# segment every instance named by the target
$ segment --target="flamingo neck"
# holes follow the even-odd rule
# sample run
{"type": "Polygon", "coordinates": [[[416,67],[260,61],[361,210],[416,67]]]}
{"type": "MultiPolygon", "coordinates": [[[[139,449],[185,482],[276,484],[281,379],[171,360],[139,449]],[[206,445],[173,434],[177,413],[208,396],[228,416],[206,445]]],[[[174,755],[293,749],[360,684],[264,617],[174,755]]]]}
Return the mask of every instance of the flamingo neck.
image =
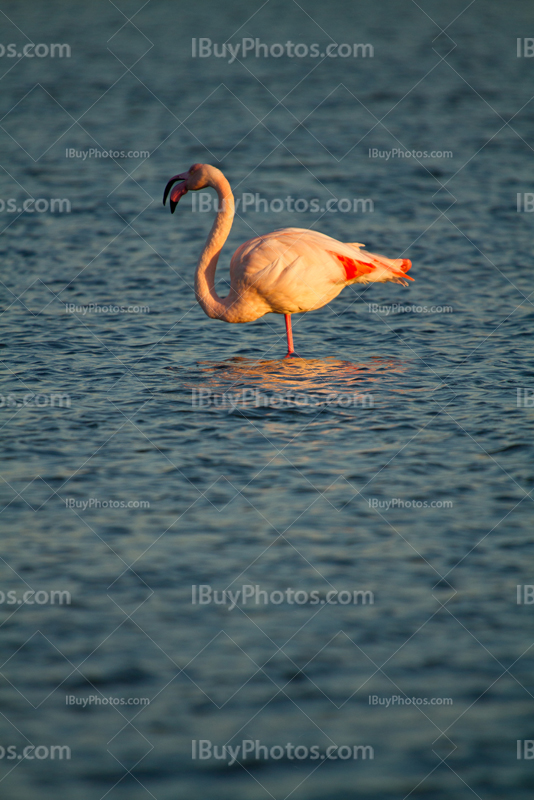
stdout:
{"type": "Polygon", "coordinates": [[[225,298],[219,297],[215,289],[215,273],[220,253],[231,229],[235,212],[234,199],[229,183],[221,171],[213,169],[214,175],[209,184],[216,190],[218,197],[218,212],[198,262],[195,277],[195,288],[196,298],[206,314],[212,318],[225,319],[231,302],[230,294],[225,298]]]}

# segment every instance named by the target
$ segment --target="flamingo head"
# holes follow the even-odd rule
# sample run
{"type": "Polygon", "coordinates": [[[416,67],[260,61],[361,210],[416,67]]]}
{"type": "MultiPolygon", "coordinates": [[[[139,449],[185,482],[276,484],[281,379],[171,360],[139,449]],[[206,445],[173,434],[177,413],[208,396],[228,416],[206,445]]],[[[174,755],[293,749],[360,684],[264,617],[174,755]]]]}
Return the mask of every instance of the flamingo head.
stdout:
{"type": "Polygon", "coordinates": [[[177,204],[182,196],[189,191],[194,191],[202,189],[209,185],[209,169],[208,165],[200,164],[193,164],[188,171],[177,175],[171,178],[166,185],[163,198],[164,206],[170,191],[170,207],[171,213],[174,213],[177,204]],[[181,181],[176,186],[177,181],[181,181]]]}

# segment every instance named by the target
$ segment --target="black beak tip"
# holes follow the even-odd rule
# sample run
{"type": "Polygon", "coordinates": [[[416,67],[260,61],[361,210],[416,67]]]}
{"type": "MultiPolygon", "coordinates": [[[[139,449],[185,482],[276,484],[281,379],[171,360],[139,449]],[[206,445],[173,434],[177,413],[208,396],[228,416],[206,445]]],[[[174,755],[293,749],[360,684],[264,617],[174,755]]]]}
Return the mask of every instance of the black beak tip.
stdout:
{"type": "Polygon", "coordinates": [[[174,214],[177,204],[178,203],[171,200],[170,201],[170,206],[171,214],[174,214]]]}

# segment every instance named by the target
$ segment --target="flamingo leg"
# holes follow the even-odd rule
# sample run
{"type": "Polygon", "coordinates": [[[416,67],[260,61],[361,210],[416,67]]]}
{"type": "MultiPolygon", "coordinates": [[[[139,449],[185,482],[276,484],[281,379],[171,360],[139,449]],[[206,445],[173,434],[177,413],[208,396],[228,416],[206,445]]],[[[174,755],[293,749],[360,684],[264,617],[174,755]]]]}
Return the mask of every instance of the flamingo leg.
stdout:
{"type": "Polygon", "coordinates": [[[291,314],[285,314],[285,322],[287,338],[288,350],[286,357],[291,356],[295,352],[294,350],[292,330],[291,321],[291,314]]]}

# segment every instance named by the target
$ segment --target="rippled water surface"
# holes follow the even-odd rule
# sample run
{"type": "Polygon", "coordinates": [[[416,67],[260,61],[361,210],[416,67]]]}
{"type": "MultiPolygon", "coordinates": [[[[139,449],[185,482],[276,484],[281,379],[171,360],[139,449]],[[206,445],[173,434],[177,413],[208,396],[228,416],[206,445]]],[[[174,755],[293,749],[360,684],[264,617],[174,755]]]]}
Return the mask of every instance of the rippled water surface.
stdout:
{"type": "Polygon", "coordinates": [[[1,42],[70,43],[71,58],[0,58],[1,84],[2,408],[1,552],[0,781],[5,800],[177,800],[261,800],[446,800],[528,800],[534,788],[534,762],[516,757],[516,741],[532,738],[533,605],[516,602],[533,582],[533,377],[532,214],[517,211],[517,196],[533,191],[534,59],[516,57],[517,39],[534,35],[531,3],[409,1],[220,3],[35,2],[1,4],[1,42]],[[246,238],[284,226],[312,227],[343,241],[364,241],[371,251],[412,259],[412,285],[350,286],[326,308],[293,319],[298,358],[284,360],[285,334],[281,315],[238,326],[208,319],[194,300],[194,267],[214,214],[194,211],[188,194],[172,217],[160,201],[166,180],[197,161],[223,168],[236,193],[265,198],[371,199],[375,211],[338,213],[239,209],[216,277],[219,294],[226,294],[230,253],[246,238]],[[373,58],[191,58],[191,38],[228,42],[373,43],[373,58]],[[369,745],[375,758],[311,760],[248,755],[230,766],[222,760],[192,758],[192,739],[233,746],[250,739],[267,746],[369,745]],[[265,592],[305,591],[308,601],[193,605],[192,585],[237,591],[247,584],[265,592]],[[27,197],[69,199],[71,213],[16,211],[27,197]],[[69,148],[150,152],[149,158],[67,157],[69,148]],[[452,152],[450,158],[368,157],[372,148],[452,152]],[[27,746],[70,746],[70,758],[18,757],[27,746]],[[369,592],[354,603],[324,603],[332,590],[369,592]],[[428,704],[373,705],[372,697],[427,698],[428,704]],[[134,307],[131,313],[88,311],[90,305],[134,307]],[[70,603],[49,599],[57,591],[70,593],[70,603]]]}

